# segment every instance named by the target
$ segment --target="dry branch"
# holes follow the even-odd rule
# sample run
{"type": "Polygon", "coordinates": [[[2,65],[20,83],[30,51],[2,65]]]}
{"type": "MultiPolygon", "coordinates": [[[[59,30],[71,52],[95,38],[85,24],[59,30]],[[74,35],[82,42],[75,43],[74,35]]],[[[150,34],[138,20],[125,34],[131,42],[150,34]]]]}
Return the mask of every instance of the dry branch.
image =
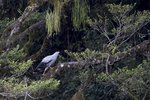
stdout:
{"type": "MultiPolygon", "coordinates": [[[[145,40],[145,41],[138,45],[137,45],[130,49],[125,52],[119,53],[115,55],[110,56],[109,61],[108,65],[109,63],[109,65],[113,65],[114,63],[123,59],[129,56],[135,56],[135,54],[143,51],[149,49],[150,45],[150,40],[145,40]]],[[[77,62],[72,62],[61,64],[60,63],[57,67],[57,70],[55,71],[50,71],[50,76],[53,77],[53,75],[57,74],[55,73],[60,73],[60,72],[62,69],[62,67],[70,67],[68,68],[73,67],[75,67],[88,65],[99,64],[103,63],[102,60],[96,60],[92,62],[87,61],[77,62]]],[[[84,88],[85,90],[89,83],[93,80],[93,76],[91,74],[88,79],[89,80],[87,80],[82,84],[79,86],[79,90],[73,95],[71,100],[76,100],[76,98],[83,100],[85,100],[80,97],[83,97],[84,93],[84,88]],[[82,92],[82,93],[79,92],[83,91],[82,92]]],[[[104,66],[99,66],[102,67],[104,66]]]]}
{"type": "Polygon", "coordinates": [[[31,4],[33,5],[30,5],[27,7],[26,8],[21,16],[15,21],[8,26],[4,31],[2,36],[3,38],[7,38],[9,35],[11,37],[13,34],[19,32],[21,26],[25,19],[31,14],[32,14],[32,12],[36,10],[40,5],[36,4],[31,4]]]}
{"type": "Polygon", "coordinates": [[[21,32],[20,31],[20,29],[24,23],[26,18],[31,15],[34,11],[46,2],[49,0],[37,0],[39,1],[36,0],[36,2],[34,2],[25,8],[24,12],[23,13],[20,17],[10,24],[8,26],[3,32],[1,38],[2,39],[3,39],[1,43],[0,44],[0,49],[1,47],[4,51],[5,50],[9,48],[10,47],[5,45],[7,45],[11,44],[10,43],[8,43],[12,41],[11,37],[17,33],[21,32]]]}
{"type": "Polygon", "coordinates": [[[22,42],[20,43],[24,42],[23,39],[24,41],[26,37],[33,33],[34,33],[35,30],[45,30],[45,22],[46,21],[42,20],[38,22],[37,22],[34,24],[33,24],[28,28],[24,31],[20,33],[17,35],[15,35],[11,38],[9,38],[9,41],[5,41],[5,39],[2,44],[1,42],[0,48],[5,49],[5,48],[9,48],[11,44],[12,47],[14,43],[22,42]]]}
{"type": "MultiPolygon", "coordinates": [[[[56,68],[54,72],[54,69],[52,69],[51,68],[50,73],[46,73],[45,77],[46,76],[47,78],[47,76],[51,77],[55,76],[55,74],[61,73],[59,72],[67,68],[72,68],[72,67],[77,68],[81,68],[83,66],[87,67],[85,66],[96,65],[100,65],[100,67],[105,67],[105,64],[104,64],[106,61],[100,59],[96,59],[92,61],[88,61],[84,60],[86,61],[71,62],[62,63],[58,64],[55,68],[56,68]]],[[[141,43],[133,47],[125,52],[118,53],[114,55],[110,55],[108,62],[108,65],[112,65],[117,62],[127,57],[129,57],[133,56],[133,57],[138,53],[143,52],[147,50],[149,50],[150,46],[150,40],[146,40],[141,43]]]]}

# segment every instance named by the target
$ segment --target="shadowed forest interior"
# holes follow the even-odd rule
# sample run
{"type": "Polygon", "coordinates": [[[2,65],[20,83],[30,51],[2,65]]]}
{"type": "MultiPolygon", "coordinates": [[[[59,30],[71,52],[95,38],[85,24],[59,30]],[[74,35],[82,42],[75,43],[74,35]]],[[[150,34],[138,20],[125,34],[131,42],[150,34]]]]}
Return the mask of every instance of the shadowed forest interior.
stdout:
{"type": "Polygon", "coordinates": [[[0,100],[150,100],[150,0],[0,0],[0,100]]]}

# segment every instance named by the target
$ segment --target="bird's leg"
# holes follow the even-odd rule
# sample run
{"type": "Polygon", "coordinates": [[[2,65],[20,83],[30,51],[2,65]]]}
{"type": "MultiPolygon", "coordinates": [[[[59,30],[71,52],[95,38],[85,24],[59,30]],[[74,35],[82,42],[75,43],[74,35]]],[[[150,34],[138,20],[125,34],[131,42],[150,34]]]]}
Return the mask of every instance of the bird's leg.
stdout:
{"type": "Polygon", "coordinates": [[[43,73],[44,76],[47,72],[49,68],[48,66],[47,69],[46,67],[43,73]]]}
{"type": "Polygon", "coordinates": [[[43,74],[42,73],[43,77],[42,79],[47,79],[52,78],[55,71],[54,72],[55,69],[51,67],[50,67],[46,69],[45,70],[43,74]]]}

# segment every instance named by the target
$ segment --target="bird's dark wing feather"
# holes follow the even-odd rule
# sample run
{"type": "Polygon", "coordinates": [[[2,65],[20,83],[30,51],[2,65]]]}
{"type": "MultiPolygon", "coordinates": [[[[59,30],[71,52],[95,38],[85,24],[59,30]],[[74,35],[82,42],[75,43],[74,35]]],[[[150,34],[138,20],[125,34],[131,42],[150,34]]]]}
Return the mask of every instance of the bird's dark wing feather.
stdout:
{"type": "Polygon", "coordinates": [[[45,69],[47,66],[47,64],[51,62],[53,60],[50,60],[50,61],[46,63],[44,62],[40,62],[34,71],[35,72],[43,73],[45,69]]]}
{"type": "Polygon", "coordinates": [[[34,71],[35,72],[43,73],[46,67],[46,63],[41,62],[39,65],[38,63],[38,65],[34,71]]]}
{"type": "Polygon", "coordinates": [[[50,63],[52,60],[51,60],[46,63],[46,64],[50,63]]]}

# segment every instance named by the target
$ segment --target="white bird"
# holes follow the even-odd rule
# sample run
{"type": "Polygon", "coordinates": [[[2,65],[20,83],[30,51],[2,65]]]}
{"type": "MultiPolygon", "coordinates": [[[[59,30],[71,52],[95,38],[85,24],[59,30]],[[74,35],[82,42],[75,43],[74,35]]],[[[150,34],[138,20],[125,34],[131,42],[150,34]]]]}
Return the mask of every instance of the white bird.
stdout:
{"type": "Polygon", "coordinates": [[[35,70],[36,73],[37,71],[44,74],[45,74],[45,73],[47,70],[48,69],[54,65],[60,52],[58,51],[56,52],[52,55],[47,56],[44,58],[42,60],[38,65],[35,70]],[[44,70],[44,73],[43,72],[44,70]]]}

